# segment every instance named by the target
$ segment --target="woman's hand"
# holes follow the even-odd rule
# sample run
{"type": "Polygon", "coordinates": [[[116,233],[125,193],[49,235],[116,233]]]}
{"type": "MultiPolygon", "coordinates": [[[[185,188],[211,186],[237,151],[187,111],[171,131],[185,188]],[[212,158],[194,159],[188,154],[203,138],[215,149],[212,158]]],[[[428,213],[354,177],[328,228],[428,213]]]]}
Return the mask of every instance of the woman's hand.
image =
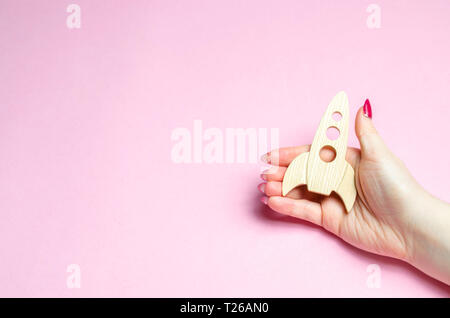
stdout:
{"type": "MultiPolygon", "coordinates": [[[[277,212],[306,220],[323,227],[353,245],[367,251],[400,259],[408,262],[450,285],[450,209],[448,205],[430,196],[414,179],[401,161],[390,152],[374,128],[372,120],[363,113],[370,106],[367,101],[365,107],[360,109],[356,117],[355,128],[362,149],[348,148],[346,158],[355,171],[355,181],[358,194],[351,211],[347,214],[340,198],[334,193],[330,196],[323,196],[308,192],[305,186],[295,188],[285,198],[281,194],[283,176],[289,163],[301,153],[309,151],[309,146],[283,148],[273,151],[262,157],[268,163],[277,162],[279,166],[275,166],[263,173],[261,177],[268,182],[258,185],[259,189],[266,195],[262,201],[277,212]]],[[[332,156],[331,152],[325,155],[332,156]]]]}

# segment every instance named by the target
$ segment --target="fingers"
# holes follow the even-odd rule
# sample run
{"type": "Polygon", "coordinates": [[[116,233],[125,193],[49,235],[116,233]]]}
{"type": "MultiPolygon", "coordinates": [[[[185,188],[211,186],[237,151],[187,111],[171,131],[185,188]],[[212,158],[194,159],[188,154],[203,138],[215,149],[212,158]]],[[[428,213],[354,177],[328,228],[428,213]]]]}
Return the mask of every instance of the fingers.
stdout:
{"type": "MultiPolygon", "coordinates": [[[[304,199],[320,203],[324,197],[322,195],[310,192],[307,190],[306,186],[302,186],[292,189],[286,196],[292,199],[304,199]]],[[[266,196],[270,197],[273,196],[282,196],[282,182],[274,181],[268,181],[270,182],[258,184],[259,191],[266,196]]]]}
{"type": "Polygon", "coordinates": [[[374,159],[378,157],[382,157],[388,152],[387,148],[378,133],[371,118],[365,115],[364,114],[364,107],[361,107],[358,112],[356,116],[355,123],[355,131],[360,143],[361,149],[361,155],[366,158],[374,159]]]}
{"type": "MultiPolygon", "coordinates": [[[[264,204],[268,205],[271,209],[279,213],[308,221],[320,226],[329,231],[339,236],[341,225],[343,220],[346,215],[345,209],[339,197],[334,193],[329,197],[323,199],[318,196],[307,192],[303,192],[300,188],[295,188],[286,198],[279,195],[267,196],[263,196],[261,200],[264,204]]],[[[272,182],[272,184],[268,186],[264,186],[262,192],[266,194],[269,193],[271,194],[277,192],[277,187],[279,187],[276,182],[272,182]]]]}
{"type": "MultiPolygon", "coordinates": [[[[259,191],[265,195],[270,197],[271,196],[282,196],[282,183],[277,181],[272,181],[265,183],[261,183],[258,187],[259,191]]],[[[288,197],[295,199],[305,198],[306,197],[305,193],[308,192],[303,188],[298,187],[289,192],[288,197]]],[[[311,197],[313,196],[309,196],[308,199],[311,197]]]]}
{"type": "MultiPolygon", "coordinates": [[[[288,167],[292,160],[294,160],[297,156],[310,150],[310,145],[302,145],[304,146],[291,147],[287,147],[278,149],[271,151],[266,154],[262,156],[261,160],[266,163],[274,165],[275,167],[284,168],[288,167]]],[[[356,166],[359,159],[360,154],[360,150],[352,147],[347,148],[346,158],[347,162],[349,162],[352,167],[356,166]]],[[[274,170],[269,169],[263,172],[261,176],[264,180],[269,181],[281,181],[283,177],[286,170],[282,169],[273,174],[273,179],[269,179],[269,174],[272,174],[274,170]],[[268,180],[263,178],[267,176],[268,180]]]]}
{"type": "Polygon", "coordinates": [[[267,199],[267,204],[270,208],[279,213],[287,215],[304,220],[311,222],[317,225],[322,226],[322,211],[321,207],[319,203],[310,201],[305,199],[297,200],[286,197],[277,196],[273,196],[267,199]]]}
{"type": "Polygon", "coordinates": [[[262,156],[261,160],[266,163],[274,165],[283,167],[287,167],[290,163],[295,158],[302,153],[309,151],[311,145],[302,145],[304,146],[291,147],[287,147],[274,150],[262,156]]]}
{"type": "Polygon", "coordinates": [[[270,197],[271,196],[281,196],[282,192],[282,184],[281,182],[271,181],[272,182],[262,183],[257,188],[264,194],[270,197]]]}
{"type": "Polygon", "coordinates": [[[284,175],[287,169],[286,167],[281,167],[275,166],[262,172],[261,176],[262,180],[267,181],[282,181],[284,177],[284,175]]]}

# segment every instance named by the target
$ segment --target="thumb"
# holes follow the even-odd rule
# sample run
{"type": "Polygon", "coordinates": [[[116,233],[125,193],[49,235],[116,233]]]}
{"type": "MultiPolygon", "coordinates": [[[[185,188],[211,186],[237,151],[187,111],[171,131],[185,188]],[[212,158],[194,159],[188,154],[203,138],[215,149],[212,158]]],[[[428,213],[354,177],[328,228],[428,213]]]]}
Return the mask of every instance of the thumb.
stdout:
{"type": "Polygon", "coordinates": [[[364,106],[359,109],[355,121],[355,131],[361,146],[361,156],[364,158],[370,158],[375,159],[388,150],[386,146],[376,130],[372,120],[372,108],[370,103],[368,99],[366,99],[364,106]]]}

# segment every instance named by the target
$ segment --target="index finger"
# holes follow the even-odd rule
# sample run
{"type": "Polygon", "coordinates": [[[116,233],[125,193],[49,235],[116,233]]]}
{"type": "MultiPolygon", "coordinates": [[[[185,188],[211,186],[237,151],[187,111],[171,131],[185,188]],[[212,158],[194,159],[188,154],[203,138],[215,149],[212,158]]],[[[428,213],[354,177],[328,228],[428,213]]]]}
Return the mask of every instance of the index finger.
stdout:
{"type": "MultiPolygon", "coordinates": [[[[261,159],[262,161],[275,166],[287,167],[296,157],[303,153],[310,151],[310,145],[303,145],[301,146],[280,148],[269,152],[267,154],[263,155],[261,159]]],[[[358,161],[360,150],[356,148],[347,147],[346,158],[347,162],[354,168],[356,167],[358,161]]]]}
{"type": "Polygon", "coordinates": [[[303,146],[290,147],[286,147],[273,150],[262,156],[261,160],[266,163],[271,164],[277,166],[287,167],[293,159],[294,159],[299,155],[310,150],[310,145],[301,145],[303,146]]]}

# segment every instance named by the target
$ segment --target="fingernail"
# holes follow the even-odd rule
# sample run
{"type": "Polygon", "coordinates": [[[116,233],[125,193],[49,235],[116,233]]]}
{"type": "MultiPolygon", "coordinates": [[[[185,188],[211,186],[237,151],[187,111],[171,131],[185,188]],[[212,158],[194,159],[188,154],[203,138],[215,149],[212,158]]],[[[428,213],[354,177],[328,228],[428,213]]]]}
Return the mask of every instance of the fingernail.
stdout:
{"type": "Polygon", "coordinates": [[[261,202],[266,205],[268,204],[268,197],[266,196],[262,197],[261,198],[261,202]]]}
{"type": "Polygon", "coordinates": [[[267,169],[262,172],[260,176],[262,180],[267,181],[268,181],[267,175],[269,174],[273,174],[277,172],[277,168],[276,167],[272,167],[272,168],[267,169]]]}
{"type": "Polygon", "coordinates": [[[265,189],[266,185],[265,183],[262,183],[258,185],[258,190],[262,193],[264,194],[265,193],[265,189]]]}
{"type": "Polygon", "coordinates": [[[368,118],[372,119],[372,110],[371,105],[368,99],[367,98],[364,104],[363,109],[364,116],[368,117],[368,118]]]}
{"type": "Polygon", "coordinates": [[[270,164],[270,160],[269,153],[266,153],[268,154],[264,154],[261,158],[261,162],[262,161],[266,163],[270,164]]]}

